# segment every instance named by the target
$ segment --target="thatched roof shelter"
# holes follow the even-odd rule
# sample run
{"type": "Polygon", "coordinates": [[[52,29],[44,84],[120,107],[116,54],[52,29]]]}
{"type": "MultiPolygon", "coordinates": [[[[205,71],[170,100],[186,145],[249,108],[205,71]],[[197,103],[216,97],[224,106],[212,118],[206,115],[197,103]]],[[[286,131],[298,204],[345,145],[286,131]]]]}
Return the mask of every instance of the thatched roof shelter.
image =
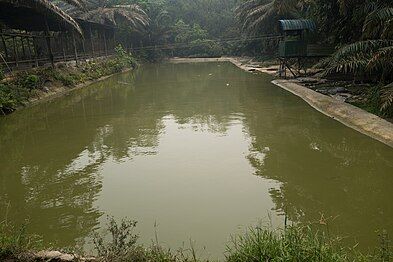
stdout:
{"type": "Polygon", "coordinates": [[[70,16],[47,0],[0,0],[0,22],[12,29],[16,29],[30,31],[62,31],[71,30],[76,32],[81,35],[83,34],[81,29],[77,22],[70,16]]]}

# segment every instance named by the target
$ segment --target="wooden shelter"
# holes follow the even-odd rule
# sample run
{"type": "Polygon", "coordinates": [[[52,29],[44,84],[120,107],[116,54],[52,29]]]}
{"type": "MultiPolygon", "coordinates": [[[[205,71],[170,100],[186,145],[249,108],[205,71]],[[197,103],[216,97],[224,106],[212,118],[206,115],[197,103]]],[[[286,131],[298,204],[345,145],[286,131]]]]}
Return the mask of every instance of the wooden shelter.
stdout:
{"type": "Polygon", "coordinates": [[[291,64],[291,60],[295,60],[298,65],[298,72],[302,69],[306,70],[306,63],[308,59],[324,57],[331,54],[332,50],[329,46],[317,44],[318,39],[316,33],[317,29],[316,24],[311,20],[302,19],[298,20],[279,20],[279,23],[282,39],[279,43],[278,55],[280,62],[280,73],[286,73],[287,67],[296,78],[296,75],[291,64]]]}
{"type": "Polygon", "coordinates": [[[90,57],[103,56],[112,54],[114,49],[114,27],[83,20],[84,19],[74,19],[62,10],[47,0],[0,0],[0,66],[11,69],[16,68],[20,69],[34,66],[38,66],[49,63],[53,65],[57,62],[85,59],[90,57]]]}

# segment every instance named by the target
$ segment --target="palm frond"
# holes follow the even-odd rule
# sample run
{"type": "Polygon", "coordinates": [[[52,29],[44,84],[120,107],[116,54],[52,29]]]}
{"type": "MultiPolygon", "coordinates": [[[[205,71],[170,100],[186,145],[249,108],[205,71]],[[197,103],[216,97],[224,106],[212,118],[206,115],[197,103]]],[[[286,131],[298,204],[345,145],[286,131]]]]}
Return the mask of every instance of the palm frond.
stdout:
{"type": "Polygon", "coordinates": [[[393,83],[388,84],[390,85],[385,86],[385,87],[382,92],[381,97],[381,104],[380,111],[382,112],[390,110],[388,109],[392,110],[393,104],[393,83]]]}
{"type": "Polygon", "coordinates": [[[276,29],[274,23],[280,18],[292,18],[296,16],[296,9],[299,1],[291,0],[248,0],[238,6],[235,11],[237,19],[239,20],[242,26],[243,30],[250,33],[254,33],[260,31],[273,31],[276,29]]]}
{"type": "Polygon", "coordinates": [[[82,31],[79,25],[71,16],[66,13],[61,9],[48,0],[16,0],[18,1],[12,0],[0,0],[0,2],[10,4],[16,7],[20,7],[21,6],[26,7],[45,16],[49,17],[55,20],[64,25],[64,27],[77,32],[78,34],[83,35],[82,31]]]}
{"type": "Polygon", "coordinates": [[[113,26],[117,26],[119,23],[124,22],[133,29],[138,31],[143,30],[148,26],[150,21],[145,11],[136,4],[130,5],[118,5],[111,7],[101,7],[93,9],[81,15],[81,18],[94,22],[103,24],[107,24],[113,26]]]}
{"type": "Polygon", "coordinates": [[[393,8],[380,8],[382,9],[377,9],[371,13],[367,16],[363,26],[363,34],[365,38],[374,38],[381,34],[382,31],[384,31],[386,25],[389,21],[393,19],[393,8]]]}
{"type": "Polygon", "coordinates": [[[379,39],[377,40],[368,40],[356,42],[352,44],[345,46],[334,53],[332,57],[333,59],[337,59],[344,58],[348,56],[352,56],[356,54],[363,53],[370,53],[375,51],[381,48],[388,47],[393,45],[393,40],[389,40],[379,39]]]}
{"type": "Polygon", "coordinates": [[[375,52],[375,53],[368,63],[367,68],[371,71],[377,71],[384,72],[382,71],[388,72],[392,71],[393,67],[393,45],[388,47],[382,48],[375,52]]]}

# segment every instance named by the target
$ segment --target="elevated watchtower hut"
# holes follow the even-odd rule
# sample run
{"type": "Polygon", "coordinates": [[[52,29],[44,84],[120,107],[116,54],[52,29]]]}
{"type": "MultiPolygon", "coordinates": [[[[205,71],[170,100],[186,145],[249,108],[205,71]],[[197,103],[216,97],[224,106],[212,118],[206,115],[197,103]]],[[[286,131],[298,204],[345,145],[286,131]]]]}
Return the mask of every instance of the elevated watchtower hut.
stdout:
{"type": "Polygon", "coordinates": [[[306,19],[299,19],[297,20],[279,20],[279,23],[282,39],[279,43],[278,57],[280,61],[280,75],[285,74],[287,68],[296,78],[296,75],[293,67],[297,62],[298,73],[300,73],[300,69],[304,69],[306,72],[306,63],[308,59],[324,57],[332,53],[330,47],[317,44],[318,38],[316,32],[317,27],[314,21],[306,19]]]}

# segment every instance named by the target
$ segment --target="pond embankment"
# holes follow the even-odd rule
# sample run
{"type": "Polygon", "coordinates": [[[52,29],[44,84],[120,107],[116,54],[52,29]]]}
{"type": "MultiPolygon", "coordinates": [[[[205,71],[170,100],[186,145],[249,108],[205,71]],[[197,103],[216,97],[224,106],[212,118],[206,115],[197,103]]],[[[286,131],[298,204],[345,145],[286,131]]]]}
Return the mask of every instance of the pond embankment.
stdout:
{"type": "MultiPolygon", "coordinates": [[[[295,79],[277,79],[272,81],[273,84],[290,92],[301,98],[318,111],[338,121],[347,126],[379,141],[393,148],[393,124],[378,116],[343,101],[338,100],[334,98],[317,92],[301,84],[301,82],[295,79]]],[[[262,67],[255,63],[254,63],[252,58],[242,57],[222,57],[220,58],[174,58],[169,60],[174,63],[195,62],[230,62],[243,70],[250,72],[261,72],[276,76],[277,66],[270,66],[262,67]]]]}
{"type": "Polygon", "coordinates": [[[41,67],[15,72],[9,75],[4,79],[0,79],[0,115],[5,115],[23,107],[33,105],[39,102],[63,95],[73,90],[84,87],[105,79],[115,74],[125,72],[133,69],[137,66],[137,62],[131,55],[124,52],[118,52],[115,56],[103,57],[92,60],[80,61],[77,65],[75,62],[71,63],[58,63],[53,67],[41,67]]]}

